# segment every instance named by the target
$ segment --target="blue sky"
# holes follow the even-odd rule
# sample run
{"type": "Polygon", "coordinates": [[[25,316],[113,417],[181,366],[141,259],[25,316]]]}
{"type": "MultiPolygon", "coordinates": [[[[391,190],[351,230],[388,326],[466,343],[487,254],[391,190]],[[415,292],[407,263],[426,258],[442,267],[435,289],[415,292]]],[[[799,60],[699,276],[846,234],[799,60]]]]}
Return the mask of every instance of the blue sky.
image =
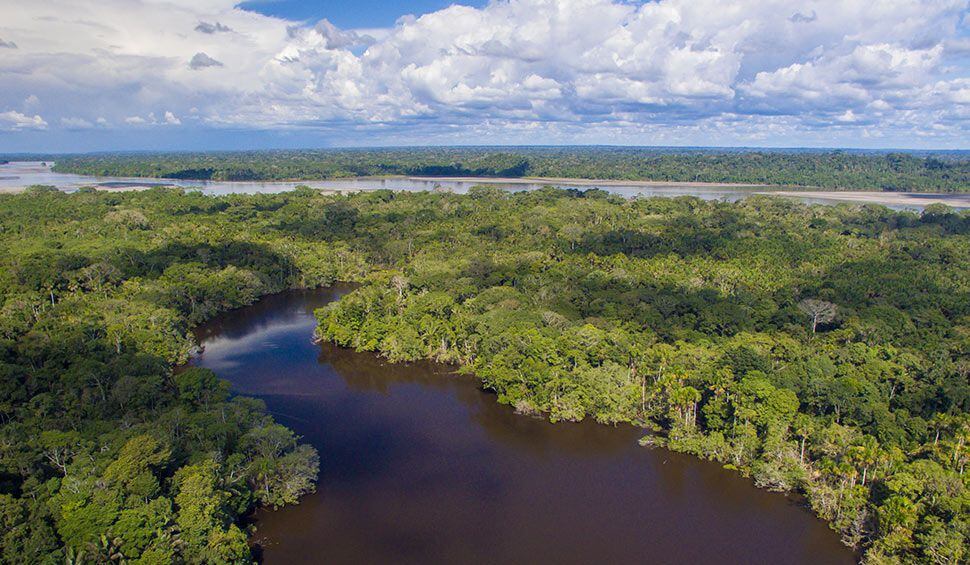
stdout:
{"type": "Polygon", "coordinates": [[[443,9],[453,4],[481,7],[488,3],[484,1],[470,1],[452,2],[440,0],[414,0],[404,1],[372,0],[339,1],[329,0],[254,0],[242,3],[239,7],[267,15],[298,21],[316,21],[324,17],[341,28],[364,28],[391,27],[403,14],[412,14],[419,15],[443,9]]]}
{"type": "Polygon", "coordinates": [[[431,0],[405,2],[260,0],[47,0],[29,3],[0,3],[0,152],[238,149],[389,145],[574,144],[968,149],[970,134],[970,0],[676,0],[500,0],[453,3],[431,0]]]}

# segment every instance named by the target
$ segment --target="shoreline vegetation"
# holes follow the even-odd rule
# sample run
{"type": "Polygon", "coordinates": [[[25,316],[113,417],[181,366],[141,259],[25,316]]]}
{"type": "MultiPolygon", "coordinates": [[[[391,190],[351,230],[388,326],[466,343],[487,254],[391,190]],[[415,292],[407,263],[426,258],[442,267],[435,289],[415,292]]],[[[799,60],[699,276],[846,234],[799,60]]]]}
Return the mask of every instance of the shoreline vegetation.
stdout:
{"type": "MultiPolygon", "coordinates": [[[[436,360],[457,364],[519,412],[558,421],[591,418],[605,424],[633,423],[654,430],[653,443],[720,463],[753,479],[759,488],[797,492],[869,563],[961,562],[967,551],[967,432],[966,334],[970,216],[930,207],[924,214],[848,212],[767,200],[734,204],[693,203],[687,206],[655,199],[632,203],[606,195],[566,196],[561,190],[508,196],[483,190],[467,198],[483,200],[465,213],[448,210],[448,199],[430,201],[412,212],[430,214],[434,203],[444,206],[431,233],[419,227],[393,238],[408,248],[400,268],[373,272],[362,287],[318,311],[318,337],[346,347],[380,353],[392,361],[436,360]],[[462,233],[461,225],[481,238],[448,235],[443,242],[432,235],[462,233]],[[935,330],[925,325],[930,310],[939,313],[935,330]],[[921,254],[931,248],[935,257],[957,253],[941,263],[921,254]],[[934,218],[942,211],[949,217],[942,231],[934,218]],[[588,227],[572,235],[570,225],[588,227]]],[[[411,195],[382,207],[382,214],[402,213],[416,203],[411,195]]]]}
{"type": "Polygon", "coordinates": [[[360,278],[353,261],[342,261],[344,250],[281,236],[272,242],[244,236],[229,217],[215,218],[226,204],[163,187],[151,191],[118,193],[84,190],[72,194],[44,190],[0,196],[0,292],[0,524],[0,563],[117,562],[164,564],[177,562],[244,563],[253,561],[243,518],[258,507],[279,508],[314,490],[319,465],[318,452],[268,415],[263,401],[229,394],[229,385],[210,370],[183,366],[195,348],[191,328],[222,312],[251,304],[261,297],[293,287],[313,287],[332,284],[338,276],[360,278]]]}
{"type": "Polygon", "coordinates": [[[54,171],[99,176],[118,176],[229,181],[298,181],[393,175],[420,177],[552,178],[689,183],[732,184],[807,187],[823,189],[934,192],[970,192],[970,156],[965,152],[934,152],[918,153],[815,150],[633,148],[629,147],[506,147],[502,148],[444,147],[437,148],[300,150],[244,152],[94,154],[59,156],[54,171]]]}
{"type": "MultiPolygon", "coordinates": [[[[806,187],[798,190],[750,190],[751,195],[759,195],[830,201],[854,204],[870,204],[888,206],[912,206],[916,207],[937,204],[963,209],[970,208],[970,193],[886,192],[864,191],[818,191],[806,187]]],[[[423,181],[461,182],[483,186],[526,184],[559,183],[591,188],[616,186],[629,187],[646,187],[678,189],[701,188],[720,188],[735,190],[770,188],[766,185],[637,181],[610,181],[578,179],[522,178],[448,177],[411,177],[389,176],[385,177],[360,177],[359,180],[400,178],[423,181]]],[[[167,185],[151,184],[141,185],[134,181],[123,185],[98,186],[94,185],[83,188],[107,192],[145,191],[167,185]]],[[[343,189],[335,187],[319,188],[306,187],[327,194],[348,194],[378,190],[353,187],[343,189]]],[[[26,191],[46,188],[41,186],[14,187],[0,187],[0,194],[19,194],[26,191]]],[[[678,197],[676,193],[668,197],[678,197]]]]}
{"type": "Polygon", "coordinates": [[[399,361],[434,359],[460,365],[516,410],[557,421],[590,418],[606,424],[633,423],[661,432],[668,448],[715,460],[750,477],[762,488],[798,492],[870,563],[962,562],[970,529],[970,418],[970,214],[931,204],[920,214],[869,207],[826,207],[758,196],[736,203],[657,198],[629,200],[603,192],[547,189],[513,194],[492,188],[473,188],[467,195],[378,191],[332,196],[304,188],[285,193],[212,197],[165,187],[138,192],[34,191],[0,197],[0,371],[4,376],[0,397],[0,545],[5,563],[92,559],[122,553],[132,562],[156,563],[187,556],[213,563],[250,560],[240,519],[256,505],[281,507],[311,490],[318,463],[316,453],[266,414],[262,402],[228,395],[227,384],[203,369],[172,372],[192,351],[191,328],[212,316],[287,288],[313,288],[344,280],[362,285],[317,313],[320,338],[399,361]]]}

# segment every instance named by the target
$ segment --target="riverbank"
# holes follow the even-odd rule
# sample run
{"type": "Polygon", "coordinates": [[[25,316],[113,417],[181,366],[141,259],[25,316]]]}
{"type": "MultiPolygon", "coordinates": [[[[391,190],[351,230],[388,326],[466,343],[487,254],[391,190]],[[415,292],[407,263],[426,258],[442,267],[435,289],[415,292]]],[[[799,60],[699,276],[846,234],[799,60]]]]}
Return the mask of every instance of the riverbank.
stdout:
{"type": "Polygon", "coordinates": [[[578,178],[554,177],[463,177],[459,176],[443,177],[410,176],[408,177],[399,177],[414,181],[427,182],[455,182],[479,184],[516,185],[559,185],[592,187],[637,187],[660,188],[717,188],[733,190],[771,187],[776,185],[747,183],[722,183],[700,182],[670,181],[590,179],[578,178]]]}
{"type": "Polygon", "coordinates": [[[282,193],[303,185],[330,194],[346,194],[363,191],[388,190],[399,192],[432,191],[464,193],[474,186],[485,185],[514,191],[538,189],[545,186],[580,190],[598,188],[627,198],[692,196],[708,200],[738,201],[753,195],[767,195],[791,198],[811,203],[831,204],[841,202],[878,204],[901,209],[918,210],[927,205],[941,203],[958,208],[970,208],[970,193],[934,193],[820,190],[816,188],[762,184],[619,180],[544,177],[376,176],[315,180],[262,182],[258,181],[208,181],[158,178],[120,177],[94,177],[53,172],[49,163],[31,162],[15,162],[0,166],[0,194],[17,193],[32,185],[49,185],[70,193],[84,187],[119,192],[145,190],[160,186],[174,186],[211,195],[247,193],[282,193]]]}
{"type": "Polygon", "coordinates": [[[648,556],[656,562],[753,562],[761,560],[798,565],[818,562],[851,564],[856,558],[825,525],[792,498],[755,488],[751,481],[715,463],[672,451],[643,449],[636,444],[643,431],[633,426],[606,426],[590,421],[557,423],[521,416],[482,389],[479,378],[457,377],[452,366],[432,362],[390,363],[382,356],[309,340],[318,322],[312,312],[341,297],[347,286],[269,294],[251,306],[222,314],[195,329],[202,351],[191,364],[211,369],[230,382],[235,393],[263,399],[273,415],[317,448],[323,462],[317,492],[280,511],[260,510],[251,517],[257,529],[253,540],[265,563],[309,564],[323,551],[332,563],[401,562],[401,547],[408,548],[406,563],[511,563],[528,554],[534,563],[638,562],[648,556]],[[705,544],[682,544],[688,536],[703,536],[705,544]]]}
{"type": "MultiPolygon", "coordinates": [[[[440,183],[453,183],[467,186],[488,185],[502,187],[522,187],[526,190],[539,185],[549,184],[561,188],[600,188],[627,189],[621,194],[628,197],[637,196],[636,188],[660,190],[665,192],[651,192],[642,196],[658,197],[694,196],[689,190],[705,189],[734,195],[740,192],[751,194],[791,198],[810,203],[827,204],[841,203],[872,204],[910,209],[917,209],[934,204],[943,204],[955,208],[970,209],[970,193],[961,194],[910,193],[896,192],[850,191],[755,190],[768,185],[752,185],[697,183],[677,183],[654,181],[598,181],[579,179],[527,178],[514,179],[477,177],[368,177],[356,179],[346,179],[327,181],[327,186],[314,186],[314,180],[301,183],[327,194],[343,194],[381,189],[373,186],[362,186],[358,183],[403,181],[410,183],[429,183],[431,189],[451,191],[451,187],[441,187],[440,183]],[[334,186],[345,182],[348,186],[334,186]]],[[[162,186],[173,186],[210,193],[206,187],[188,187],[165,183],[161,178],[142,184],[132,181],[111,184],[94,182],[89,186],[95,190],[113,192],[143,191],[162,186]]],[[[23,192],[27,187],[0,186],[0,194],[17,194],[23,192]]],[[[275,183],[240,183],[239,187],[250,193],[253,186],[272,187],[275,183]]],[[[232,183],[228,182],[219,183],[220,187],[232,183]]],[[[212,195],[229,193],[223,190],[212,195]]]]}
{"type": "Polygon", "coordinates": [[[802,191],[780,190],[778,191],[762,191],[757,194],[805,199],[831,200],[865,204],[876,204],[896,206],[919,207],[935,204],[944,204],[952,207],[963,208],[970,208],[970,193],[956,193],[952,194],[862,191],[841,192],[837,191],[802,191]]]}

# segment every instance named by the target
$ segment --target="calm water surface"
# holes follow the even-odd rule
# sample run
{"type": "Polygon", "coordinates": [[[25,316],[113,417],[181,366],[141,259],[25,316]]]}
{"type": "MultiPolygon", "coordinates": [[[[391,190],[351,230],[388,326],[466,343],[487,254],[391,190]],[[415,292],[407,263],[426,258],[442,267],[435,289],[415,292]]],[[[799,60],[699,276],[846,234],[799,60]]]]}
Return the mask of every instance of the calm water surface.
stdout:
{"type": "MultiPolygon", "coordinates": [[[[400,177],[378,178],[357,178],[313,181],[281,182],[211,181],[126,177],[100,177],[52,172],[52,162],[32,162],[22,161],[0,165],[0,189],[11,189],[34,185],[50,185],[70,193],[83,186],[97,186],[103,188],[149,188],[155,186],[176,186],[191,190],[198,190],[210,195],[276,193],[289,191],[302,184],[312,188],[342,191],[360,191],[384,189],[409,192],[440,190],[457,193],[465,193],[474,186],[484,184],[512,191],[535,190],[551,183],[505,183],[481,179],[473,181],[400,177]]],[[[669,185],[641,186],[603,185],[604,190],[626,196],[695,196],[703,199],[737,201],[752,194],[751,190],[715,186],[689,187],[673,183],[669,185]]],[[[559,187],[586,190],[595,187],[588,185],[572,185],[568,183],[552,183],[559,187]]]]}
{"type": "MultiPolygon", "coordinates": [[[[680,184],[626,185],[611,183],[600,186],[562,182],[520,182],[510,183],[487,179],[466,180],[421,178],[417,177],[361,178],[312,181],[284,182],[209,181],[128,177],[99,177],[52,172],[50,163],[21,161],[0,165],[0,193],[33,185],[45,185],[54,186],[66,192],[72,192],[83,186],[95,186],[107,189],[149,188],[155,186],[176,186],[189,190],[197,190],[209,195],[279,193],[292,190],[300,184],[317,189],[341,191],[362,191],[383,189],[408,192],[433,191],[438,190],[457,193],[465,193],[474,186],[484,184],[510,191],[535,190],[551,184],[560,188],[585,190],[596,188],[628,198],[637,197],[667,197],[694,196],[705,200],[738,201],[757,193],[758,189],[727,186],[701,186],[680,184]]],[[[969,208],[965,194],[933,194],[905,193],[908,197],[904,203],[877,202],[892,209],[919,211],[925,208],[927,197],[945,202],[956,208],[969,208]]],[[[832,205],[842,203],[839,199],[789,194],[785,197],[807,203],[832,205]]]]}
{"type": "Polygon", "coordinates": [[[254,516],[265,563],[559,563],[705,563],[786,564],[853,563],[853,556],[826,525],[782,495],[758,490],[748,481],[716,465],[666,451],[638,447],[639,431],[586,423],[557,425],[518,415],[478,388],[476,380],[435,364],[390,365],[375,356],[312,343],[313,310],[342,295],[346,287],[272,295],[253,306],[224,315],[198,330],[204,350],[192,363],[212,369],[232,383],[235,392],[262,398],[278,421],[293,428],[321,452],[319,490],[296,506],[254,516]]]}

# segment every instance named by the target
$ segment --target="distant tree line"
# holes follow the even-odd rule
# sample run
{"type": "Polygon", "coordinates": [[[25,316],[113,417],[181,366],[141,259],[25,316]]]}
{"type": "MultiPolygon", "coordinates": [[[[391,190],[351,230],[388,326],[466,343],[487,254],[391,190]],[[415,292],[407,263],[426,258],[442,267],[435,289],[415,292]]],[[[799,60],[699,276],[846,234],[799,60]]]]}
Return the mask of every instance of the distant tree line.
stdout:
{"type": "Polygon", "coordinates": [[[231,181],[275,180],[304,180],[387,175],[521,177],[560,177],[591,179],[726,183],[745,183],[813,187],[837,190],[868,190],[961,192],[970,190],[970,156],[965,152],[918,154],[807,150],[777,150],[667,149],[611,147],[525,147],[517,148],[446,148],[368,149],[137,154],[93,154],[56,158],[55,171],[92,175],[124,176],[231,181]]]}

